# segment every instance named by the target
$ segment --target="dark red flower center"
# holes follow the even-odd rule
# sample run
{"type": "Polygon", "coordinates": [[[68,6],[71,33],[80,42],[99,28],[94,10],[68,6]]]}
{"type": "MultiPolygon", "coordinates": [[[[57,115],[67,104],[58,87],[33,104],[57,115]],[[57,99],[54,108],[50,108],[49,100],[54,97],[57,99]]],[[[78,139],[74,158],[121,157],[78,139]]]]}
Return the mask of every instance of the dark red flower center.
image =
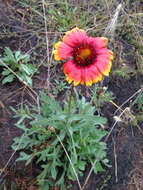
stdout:
{"type": "Polygon", "coordinates": [[[79,47],[74,50],[73,54],[74,60],[76,64],[82,66],[86,66],[92,64],[93,60],[96,58],[96,54],[94,48],[87,45],[85,45],[87,46],[83,45],[79,47]]]}

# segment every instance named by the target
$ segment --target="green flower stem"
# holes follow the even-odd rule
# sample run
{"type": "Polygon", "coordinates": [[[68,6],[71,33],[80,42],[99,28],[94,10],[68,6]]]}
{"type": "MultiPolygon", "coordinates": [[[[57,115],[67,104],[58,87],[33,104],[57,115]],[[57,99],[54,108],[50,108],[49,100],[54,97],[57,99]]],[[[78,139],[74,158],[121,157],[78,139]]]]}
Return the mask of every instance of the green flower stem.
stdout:
{"type": "Polygon", "coordinates": [[[73,95],[74,89],[73,91],[74,87],[72,84],[70,90],[70,95],[68,103],[68,114],[72,113],[71,112],[71,103],[73,95]]]}

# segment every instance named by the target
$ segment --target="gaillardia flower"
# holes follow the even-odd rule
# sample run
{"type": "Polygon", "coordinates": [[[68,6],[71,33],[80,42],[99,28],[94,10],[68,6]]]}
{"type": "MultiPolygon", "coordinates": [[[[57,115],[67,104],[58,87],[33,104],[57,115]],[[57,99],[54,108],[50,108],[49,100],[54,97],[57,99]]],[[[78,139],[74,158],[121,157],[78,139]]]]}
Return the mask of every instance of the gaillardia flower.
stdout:
{"type": "Polygon", "coordinates": [[[60,61],[64,61],[63,69],[66,77],[66,79],[70,84],[72,81],[75,86],[79,84],[90,86],[94,83],[101,81],[103,77],[103,75],[108,76],[112,65],[113,56],[113,52],[108,49],[107,48],[107,38],[101,37],[91,37],[87,36],[86,32],[76,27],[70,31],[66,32],[66,33],[62,40],[56,43],[53,52],[55,60],[60,61]]]}

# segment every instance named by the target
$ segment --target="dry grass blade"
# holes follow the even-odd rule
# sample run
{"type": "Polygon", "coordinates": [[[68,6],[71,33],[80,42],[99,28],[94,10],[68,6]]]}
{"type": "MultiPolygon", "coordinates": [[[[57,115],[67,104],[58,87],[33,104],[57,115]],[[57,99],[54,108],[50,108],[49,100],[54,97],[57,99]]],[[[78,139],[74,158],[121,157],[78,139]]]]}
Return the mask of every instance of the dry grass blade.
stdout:
{"type": "Polygon", "coordinates": [[[82,185],[82,190],[84,190],[87,184],[93,170],[97,161],[95,159],[94,163],[93,163],[91,168],[88,174],[88,176],[87,176],[83,186],[82,185]]]}
{"type": "Polygon", "coordinates": [[[46,42],[47,52],[47,60],[48,66],[47,81],[47,86],[48,90],[49,88],[50,80],[49,82],[50,78],[50,64],[49,49],[49,41],[48,37],[47,24],[46,16],[45,5],[45,0],[42,0],[43,8],[44,19],[45,27],[46,42]]]}
{"type": "Polygon", "coordinates": [[[104,36],[108,36],[111,37],[112,40],[114,37],[114,35],[117,23],[118,17],[122,7],[122,4],[119,4],[116,9],[115,14],[114,14],[112,19],[111,20],[108,24],[105,30],[104,35],[104,36]]]}
{"type": "Polygon", "coordinates": [[[20,146],[23,139],[24,135],[22,135],[21,139],[14,152],[13,152],[11,156],[3,168],[0,172],[0,176],[1,176],[8,166],[13,157],[17,151],[20,146]]]}
{"type": "Polygon", "coordinates": [[[83,190],[83,188],[82,188],[77,174],[73,164],[67,151],[66,150],[65,146],[64,145],[58,135],[56,135],[60,143],[63,148],[68,159],[70,163],[72,168],[77,180],[78,185],[80,189],[81,190],[83,190]]]}

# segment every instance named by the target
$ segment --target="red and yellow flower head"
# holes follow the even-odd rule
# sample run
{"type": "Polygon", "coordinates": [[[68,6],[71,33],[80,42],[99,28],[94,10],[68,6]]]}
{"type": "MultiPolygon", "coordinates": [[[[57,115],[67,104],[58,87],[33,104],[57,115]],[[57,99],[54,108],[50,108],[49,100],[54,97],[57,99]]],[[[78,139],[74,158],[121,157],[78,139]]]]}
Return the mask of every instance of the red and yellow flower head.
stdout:
{"type": "Polygon", "coordinates": [[[70,84],[72,81],[75,86],[79,84],[90,86],[94,83],[96,83],[102,80],[103,76],[103,75],[108,76],[112,65],[113,56],[113,52],[106,48],[108,39],[107,38],[101,37],[91,37],[87,36],[86,32],[76,27],[70,31],[66,32],[66,33],[62,40],[55,44],[55,48],[53,51],[54,56],[55,60],[60,61],[65,61],[64,65],[63,66],[66,79],[70,84]]]}

